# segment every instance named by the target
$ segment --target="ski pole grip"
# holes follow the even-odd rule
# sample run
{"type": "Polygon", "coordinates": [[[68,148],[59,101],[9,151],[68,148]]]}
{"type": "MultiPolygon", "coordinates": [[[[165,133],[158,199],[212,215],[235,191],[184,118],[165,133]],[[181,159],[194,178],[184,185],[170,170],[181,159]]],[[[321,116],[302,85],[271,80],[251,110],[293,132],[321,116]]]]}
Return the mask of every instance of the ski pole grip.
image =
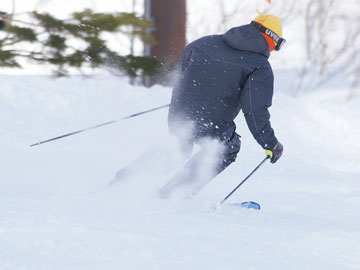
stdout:
{"type": "Polygon", "coordinates": [[[267,158],[270,158],[270,160],[273,156],[273,152],[271,150],[267,150],[265,151],[267,158]]]}

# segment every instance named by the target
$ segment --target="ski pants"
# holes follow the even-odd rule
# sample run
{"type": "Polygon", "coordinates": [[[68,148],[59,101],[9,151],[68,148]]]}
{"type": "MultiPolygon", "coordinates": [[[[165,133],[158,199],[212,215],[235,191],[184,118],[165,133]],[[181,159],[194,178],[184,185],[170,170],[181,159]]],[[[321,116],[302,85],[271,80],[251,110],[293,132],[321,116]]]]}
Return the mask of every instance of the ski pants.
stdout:
{"type": "Polygon", "coordinates": [[[194,195],[197,193],[216,176],[228,167],[231,163],[235,161],[241,146],[240,136],[234,131],[231,138],[222,140],[217,137],[205,136],[207,137],[178,136],[176,141],[178,145],[159,146],[149,150],[137,159],[125,167],[118,171],[115,177],[108,185],[112,185],[130,178],[141,179],[148,177],[155,178],[163,175],[174,170],[178,170],[175,174],[159,191],[159,196],[163,198],[169,197],[175,190],[182,189],[188,195],[194,195]],[[195,144],[199,145],[200,149],[196,154],[192,155],[193,149],[195,144]]]}
{"type": "Polygon", "coordinates": [[[188,157],[191,155],[194,144],[199,144],[201,148],[196,154],[189,159],[187,161],[184,165],[166,185],[162,187],[159,193],[160,197],[167,197],[179,188],[184,189],[190,195],[194,196],[208,183],[216,176],[228,167],[231,163],[235,161],[241,146],[240,136],[234,131],[233,135],[230,139],[221,140],[209,137],[183,140],[181,143],[184,153],[187,153],[188,157]]]}

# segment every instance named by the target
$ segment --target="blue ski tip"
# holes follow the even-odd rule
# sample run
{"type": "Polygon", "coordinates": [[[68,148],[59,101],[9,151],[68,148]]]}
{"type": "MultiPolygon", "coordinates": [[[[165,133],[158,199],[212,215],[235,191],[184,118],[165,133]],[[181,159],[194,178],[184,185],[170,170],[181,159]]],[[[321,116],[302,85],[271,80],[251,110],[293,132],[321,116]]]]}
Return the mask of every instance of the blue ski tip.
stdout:
{"type": "Polygon", "coordinates": [[[229,205],[236,206],[249,209],[260,210],[261,208],[259,204],[255,202],[251,201],[246,201],[248,202],[234,203],[229,203],[229,205]]]}

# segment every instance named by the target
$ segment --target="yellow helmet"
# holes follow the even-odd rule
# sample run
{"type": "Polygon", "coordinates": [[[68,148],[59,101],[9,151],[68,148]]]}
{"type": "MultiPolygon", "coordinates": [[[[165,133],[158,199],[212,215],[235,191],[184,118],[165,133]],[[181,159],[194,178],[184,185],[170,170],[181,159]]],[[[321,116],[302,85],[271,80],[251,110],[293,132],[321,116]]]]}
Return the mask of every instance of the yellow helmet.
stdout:
{"type": "Polygon", "coordinates": [[[251,23],[254,27],[264,34],[269,37],[274,41],[276,45],[274,49],[278,52],[284,44],[285,44],[286,40],[282,38],[282,26],[280,18],[276,16],[272,15],[265,15],[260,12],[256,10],[259,14],[251,23]]]}
{"type": "Polygon", "coordinates": [[[260,12],[261,11],[256,10],[259,15],[254,19],[255,22],[260,23],[260,24],[276,33],[281,39],[282,37],[282,24],[280,18],[274,15],[269,15],[271,14],[265,15],[260,12]]]}

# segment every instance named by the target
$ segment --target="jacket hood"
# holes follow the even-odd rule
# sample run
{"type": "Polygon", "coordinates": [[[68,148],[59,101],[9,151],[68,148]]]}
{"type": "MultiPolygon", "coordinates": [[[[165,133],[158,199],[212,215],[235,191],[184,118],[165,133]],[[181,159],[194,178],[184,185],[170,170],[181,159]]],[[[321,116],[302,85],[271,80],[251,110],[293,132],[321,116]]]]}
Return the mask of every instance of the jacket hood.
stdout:
{"type": "Polygon", "coordinates": [[[267,59],[270,55],[270,50],[265,38],[261,34],[259,31],[249,24],[244,26],[235,27],[229,30],[223,35],[223,39],[226,44],[232,48],[237,50],[246,51],[252,52],[264,55],[267,59]]]}

